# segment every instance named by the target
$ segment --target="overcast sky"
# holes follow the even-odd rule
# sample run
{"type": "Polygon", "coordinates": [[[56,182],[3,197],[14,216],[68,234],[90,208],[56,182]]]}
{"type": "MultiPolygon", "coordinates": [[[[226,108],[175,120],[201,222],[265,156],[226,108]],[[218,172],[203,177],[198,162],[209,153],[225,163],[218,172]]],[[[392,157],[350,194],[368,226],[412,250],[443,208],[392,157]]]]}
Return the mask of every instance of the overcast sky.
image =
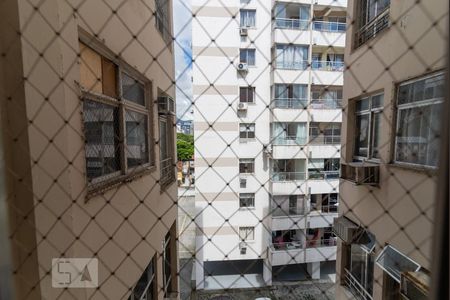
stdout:
{"type": "Polygon", "coordinates": [[[190,105],[192,100],[192,80],[191,82],[192,71],[191,67],[192,63],[191,36],[192,31],[191,22],[191,14],[190,0],[173,0],[174,18],[174,35],[176,39],[175,44],[175,69],[177,85],[176,91],[177,105],[177,117],[184,120],[193,118],[190,105]]]}

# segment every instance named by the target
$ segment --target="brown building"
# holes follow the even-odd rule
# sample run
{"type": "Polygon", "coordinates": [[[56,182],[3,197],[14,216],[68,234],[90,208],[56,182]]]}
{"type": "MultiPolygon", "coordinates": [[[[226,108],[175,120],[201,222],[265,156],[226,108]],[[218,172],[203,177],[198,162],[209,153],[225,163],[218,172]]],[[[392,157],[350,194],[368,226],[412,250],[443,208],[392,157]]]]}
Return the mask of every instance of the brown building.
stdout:
{"type": "Polygon", "coordinates": [[[386,0],[348,0],[349,27],[346,42],[344,82],[344,114],[342,126],[343,139],[339,218],[335,220],[334,231],[338,238],[336,299],[400,299],[402,293],[408,299],[426,299],[418,297],[427,293],[432,258],[431,251],[436,180],[440,144],[439,137],[442,105],[444,98],[448,12],[448,1],[441,0],[429,2],[425,5],[413,0],[390,1],[386,0]]]}
{"type": "Polygon", "coordinates": [[[2,185],[0,205],[5,208],[0,218],[3,226],[7,217],[9,230],[2,233],[3,252],[11,257],[11,265],[2,260],[1,278],[11,278],[9,291],[1,291],[9,299],[176,299],[178,294],[176,236],[177,190],[175,178],[174,76],[171,1],[97,1],[93,0],[60,1],[52,0],[41,2],[8,0],[0,2],[0,61],[1,121],[2,185]],[[55,277],[52,283],[52,258],[98,258],[98,288],[54,288],[55,277]]]}

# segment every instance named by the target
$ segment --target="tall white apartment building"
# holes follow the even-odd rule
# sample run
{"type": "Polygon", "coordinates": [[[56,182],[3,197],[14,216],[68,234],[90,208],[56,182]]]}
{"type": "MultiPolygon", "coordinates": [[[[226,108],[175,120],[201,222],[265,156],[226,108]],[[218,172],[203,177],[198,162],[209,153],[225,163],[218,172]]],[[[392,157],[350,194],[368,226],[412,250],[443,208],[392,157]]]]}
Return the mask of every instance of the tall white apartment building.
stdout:
{"type": "Polygon", "coordinates": [[[336,241],[332,231],[333,220],[337,215],[339,174],[341,110],[346,20],[346,1],[320,0],[309,1],[207,0],[193,0],[193,73],[196,194],[195,198],[197,231],[196,236],[195,273],[197,289],[207,289],[270,285],[272,281],[318,279],[335,270],[336,241]]]}

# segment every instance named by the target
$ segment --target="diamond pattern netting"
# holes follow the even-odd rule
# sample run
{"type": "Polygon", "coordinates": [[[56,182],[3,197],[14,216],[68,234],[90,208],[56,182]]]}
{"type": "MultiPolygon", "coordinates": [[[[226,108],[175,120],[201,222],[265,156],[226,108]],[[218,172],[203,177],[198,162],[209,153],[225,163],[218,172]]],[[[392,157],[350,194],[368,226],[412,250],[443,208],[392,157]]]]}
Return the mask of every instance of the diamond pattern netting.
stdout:
{"type": "MultiPolygon", "coordinates": [[[[236,299],[250,299],[259,296],[294,299],[334,299],[336,285],[309,278],[297,284],[279,282],[273,291],[259,286],[245,291],[230,289],[239,281],[250,287],[254,283],[243,275],[226,284],[205,272],[205,278],[191,287],[191,275],[185,275],[185,268],[201,267],[204,263],[199,253],[214,249],[238,275],[242,271],[230,257],[241,247],[239,241],[230,248],[221,246],[219,237],[225,228],[239,240],[240,232],[234,221],[241,213],[240,208],[231,212],[222,210],[220,195],[225,192],[238,199],[241,191],[235,184],[240,179],[239,166],[232,174],[223,172],[221,157],[240,159],[239,130],[225,136],[219,125],[232,112],[237,123],[282,122],[271,99],[257,89],[253,91],[256,111],[250,118],[236,111],[239,95],[230,96],[222,92],[221,86],[228,72],[237,70],[239,53],[231,57],[224,42],[227,30],[240,24],[238,8],[248,4],[230,5],[226,0],[180,1],[174,6],[173,16],[181,30],[173,30],[173,25],[153,1],[99,1],[87,0],[67,1],[5,1],[0,4],[2,31],[1,57],[2,75],[2,122],[5,150],[6,205],[10,218],[8,238],[13,254],[11,277],[17,283],[15,295],[23,299],[127,299],[152,258],[144,253],[155,253],[157,267],[172,256],[163,251],[161,233],[170,233],[177,213],[186,216],[174,238],[187,259],[180,263],[173,275],[181,289],[175,289],[183,299],[219,299],[226,296],[236,299]],[[182,206],[180,200],[189,190],[176,194],[175,167],[173,144],[176,121],[172,116],[158,116],[158,96],[175,94],[188,101],[177,110],[177,119],[190,118],[193,109],[196,127],[194,137],[196,182],[214,181],[216,188],[214,197],[196,185],[195,208],[182,206]],[[99,259],[100,271],[99,286],[86,292],[71,288],[51,289],[51,257],[90,257],[99,259]],[[196,53],[180,42],[183,29],[194,25],[199,36],[209,41],[196,53]],[[213,47],[228,64],[223,69],[205,70],[201,59],[213,47]],[[202,12],[210,6],[222,9],[224,21],[213,30],[202,12]],[[180,83],[193,69],[205,88],[199,92],[186,90],[180,83]],[[89,46],[105,44],[109,50],[99,50],[99,56],[87,56],[78,40],[89,46]],[[218,110],[211,112],[200,103],[210,93],[215,93],[218,110]],[[211,231],[204,228],[202,218],[213,213],[221,224],[211,231]],[[222,289],[213,293],[196,290],[207,278],[222,289]],[[213,139],[216,156],[210,157],[202,144],[206,137],[213,139]],[[174,54],[188,56],[189,63],[176,62],[176,76],[171,63],[174,54]],[[82,64],[92,79],[87,86],[79,76],[82,64]],[[148,97],[155,100],[141,107],[139,101],[148,97]],[[114,74],[107,70],[108,61],[115,65],[114,74]],[[124,76],[131,76],[136,80],[122,84],[124,76]],[[162,131],[161,119],[168,124],[168,130],[162,131]],[[159,30],[158,43],[154,35],[159,30]]],[[[313,85],[334,86],[345,78],[341,112],[328,120],[330,124],[352,119],[355,112],[350,103],[356,95],[366,95],[378,90],[381,82],[400,83],[407,80],[402,72],[414,64],[409,78],[446,68],[445,51],[429,49],[430,36],[438,49],[447,39],[448,9],[444,11],[420,1],[405,1],[401,9],[389,15],[389,26],[357,49],[348,50],[343,74],[330,81],[323,80],[319,69],[314,67],[310,51],[305,67],[298,69],[290,80],[279,79],[279,84],[292,84],[307,75],[318,79],[313,85]],[[382,34],[394,35],[399,49],[387,56],[382,34]],[[408,27],[415,26],[413,16],[418,16],[422,22],[414,35],[408,27]],[[371,59],[371,64],[365,77],[360,65],[371,59]]],[[[434,169],[414,180],[402,176],[402,169],[388,166],[391,161],[382,158],[380,162],[385,175],[379,178],[380,187],[396,186],[396,193],[381,193],[374,186],[360,186],[357,194],[350,194],[346,185],[319,173],[326,189],[339,194],[339,214],[349,216],[369,231],[385,231],[384,244],[377,241],[376,249],[382,249],[386,243],[403,241],[412,255],[430,263],[431,259],[428,249],[433,237],[432,230],[416,233],[417,221],[425,228],[432,228],[434,202],[419,198],[421,188],[433,193],[437,180],[434,169]],[[409,213],[402,216],[406,205],[409,213]]],[[[326,135],[330,128],[318,128],[318,137],[311,137],[312,105],[309,100],[304,109],[293,109],[292,120],[308,119],[306,141],[297,145],[289,158],[310,157],[310,146],[320,144],[330,138],[331,157],[349,162],[352,125],[348,124],[338,129],[345,138],[326,135]]],[[[252,5],[270,21],[260,24],[256,34],[251,36],[249,43],[256,51],[258,68],[250,70],[253,76],[241,77],[242,86],[254,86],[267,74],[277,73],[278,52],[256,47],[267,31],[272,32],[277,15],[273,7],[261,0],[251,0],[252,5]]],[[[280,211],[286,201],[273,207],[270,202],[263,215],[255,210],[249,210],[247,221],[268,239],[272,239],[271,221],[275,210],[280,211]]],[[[396,135],[396,100],[386,98],[380,121],[396,135]]],[[[348,10],[346,30],[329,39],[330,35],[323,33],[324,42],[333,46],[342,35],[350,39],[359,20],[348,10]]],[[[418,114],[429,131],[427,146],[439,141],[439,127],[432,127],[432,117],[421,110],[418,114]]],[[[271,195],[273,179],[251,176],[257,186],[251,193],[271,195]]],[[[248,243],[247,252],[251,257],[263,260],[264,267],[272,268],[267,259],[271,251],[248,243]]],[[[254,158],[259,160],[266,156],[268,142],[257,130],[253,143],[258,150],[254,158]]],[[[302,195],[310,202],[309,191],[304,183],[295,183],[285,195],[302,195]]],[[[298,255],[284,248],[289,262],[273,271],[274,278],[290,268],[298,255]]],[[[302,39],[306,31],[298,30],[294,34],[279,30],[280,39],[295,41],[302,39]]],[[[393,158],[393,139],[383,139],[377,147],[393,158]]],[[[285,212],[283,216],[291,225],[285,230],[300,230],[298,217],[285,212]]],[[[168,292],[159,278],[164,272],[159,269],[154,293],[161,297],[168,292]]],[[[323,257],[322,264],[335,259],[318,246],[317,254],[323,257]]],[[[270,135],[269,144],[285,135],[289,129],[285,125],[278,135],[270,135]]],[[[374,289],[382,285],[383,277],[374,277],[374,289]]],[[[420,156],[420,149],[409,149],[413,158],[420,156]]],[[[419,117],[409,116],[404,125],[416,122],[419,117]]],[[[342,51],[344,47],[328,46],[330,51],[342,51]]],[[[311,162],[311,169],[322,169],[317,162],[311,162]]],[[[306,265],[295,265],[308,274],[306,265]]],[[[326,216],[319,214],[325,222],[330,223],[326,216]]],[[[321,6],[324,11],[333,7],[321,6]]]]}

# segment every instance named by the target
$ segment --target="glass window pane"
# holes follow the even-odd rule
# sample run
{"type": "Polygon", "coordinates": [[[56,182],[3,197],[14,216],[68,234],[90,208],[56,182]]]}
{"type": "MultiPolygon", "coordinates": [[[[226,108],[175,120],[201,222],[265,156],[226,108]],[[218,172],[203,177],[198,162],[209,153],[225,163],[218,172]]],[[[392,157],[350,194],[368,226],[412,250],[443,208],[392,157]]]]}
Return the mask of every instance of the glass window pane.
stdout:
{"type": "Polygon", "coordinates": [[[367,157],[368,153],[369,131],[369,114],[363,114],[365,115],[360,115],[356,116],[356,125],[355,129],[356,133],[355,138],[356,138],[355,143],[355,155],[358,156],[367,157]]]}
{"type": "Polygon", "coordinates": [[[140,105],[145,106],[145,94],[144,85],[138,81],[133,78],[122,72],[122,77],[121,81],[122,87],[122,97],[127,100],[136,103],[140,105]]]}
{"type": "Polygon", "coordinates": [[[376,158],[380,158],[379,151],[380,142],[381,126],[381,122],[382,114],[380,113],[375,113],[373,114],[372,123],[372,142],[371,153],[371,157],[376,158]]]}
{"type": "Polygon", "coordinates": [[[365,99],[358,100],[356,103],[356,111],[358,112],[368,110],[370,106],[369,99],[370,98],[363,98],[365,99]]]}
{"type": "Polygon", "coordinates": [[[85,148],[86,154],[86,173],[89,180],[119,171],[121,167],[120,164],[119,129],[119,112],[117,107],[89,100],[84,100],[83,107],[84,129],[86,144],[85,148]]]}
{"type": "Polygon", "coordinates": [[[126,109],[125,116],[125,120],[126,124],[125,135],[126,141],[125,152],[127,160],[128,167],[132,167],[144,164],[149,162],[148,135],[148,130],[147,115],[127,110],[126,109]]]}

